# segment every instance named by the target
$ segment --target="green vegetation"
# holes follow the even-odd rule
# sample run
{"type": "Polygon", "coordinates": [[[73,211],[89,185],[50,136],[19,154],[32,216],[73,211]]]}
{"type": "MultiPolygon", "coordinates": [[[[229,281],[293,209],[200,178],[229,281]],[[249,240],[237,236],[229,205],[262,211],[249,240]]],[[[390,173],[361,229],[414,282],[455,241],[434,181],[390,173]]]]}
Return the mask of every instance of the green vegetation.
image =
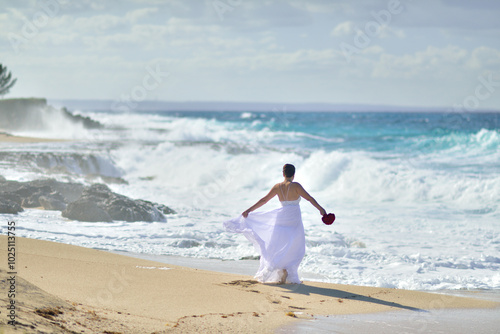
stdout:
{"type": "Polygon", "coordinates": [[[14,86],[17,80],[16,78],[12,79],[12,73],[7,70],[7,67],[3,66],[0,62],[0,96],[2,96],[8,93],[10,89],[14,86]]]}

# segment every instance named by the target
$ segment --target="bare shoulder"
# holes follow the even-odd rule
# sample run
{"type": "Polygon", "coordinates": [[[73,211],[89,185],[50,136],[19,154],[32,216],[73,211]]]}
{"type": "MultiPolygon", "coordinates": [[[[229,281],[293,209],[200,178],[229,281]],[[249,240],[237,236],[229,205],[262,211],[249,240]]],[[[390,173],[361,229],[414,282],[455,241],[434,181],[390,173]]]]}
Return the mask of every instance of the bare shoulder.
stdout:
{"type": "Polygon", "coordinates": [[[310,196],[300,183],[296,182],[294,182],[294,191],[295,191],[301,196],[307,199],[310,196]]]}
{"type": "Polygon", "coordinates": [[[291,184],[293,185],[291,186],[297,189],[303,189],[302,185],[300,183],[296,182],[292,182],[291,184]]]}

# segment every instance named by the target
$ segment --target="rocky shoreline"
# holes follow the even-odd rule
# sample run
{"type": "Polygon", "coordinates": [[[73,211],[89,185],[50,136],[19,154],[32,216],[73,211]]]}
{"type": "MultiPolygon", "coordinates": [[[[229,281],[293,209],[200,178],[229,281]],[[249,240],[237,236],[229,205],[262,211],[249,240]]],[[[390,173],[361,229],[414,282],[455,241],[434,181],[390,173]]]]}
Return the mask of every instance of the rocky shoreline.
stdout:
{"type": "Polygon", "coordinates": [[[55,119],[65,120],[75,124],[79,124],[83,127],[89,129],[98,128],[102,128],[102,124],[88,117],[73,114],[65,108],[57,109],[52,106],[47,104],[47,100],[43,98],[18,98],[16,99],[6,99],[0,100],[0,129],[7,132],[15,130],[35,130],[42,129],[48,126],[48,123],[55,119]]]}
{"type": "MultiPolygon", "coordinates": [[[[0,213],[9,214],[17,214],[27,208],[37,208],[60,211],[62,216],[69,219],[88,222],[101,222],[122,221],[132,222],[139,221],[151,222],[156,221],[165,222],[167,215],[176,212],[165,205],[138,199],[133,199],[111,191],[107,185],[99,183],[88,186],[79,183],[61,182],[51,179],[43,179],[26,182],[10,181],[0,175],[0,213]]],[[[48,105],[46,99],[39,98],[0,99],[0,128],[6,131],[19,130],[42,130],[51,127],[50,123],[55,120],[64,121],[60,124],[73,123],[88,129],[102,128],[102,124],[90,118],[72,114],[65,108],[58,109],[48,105]]],[[[101,179],[109,179],[115,182],[125,182],[119,178],[99,173],[101,166],[97,158],[91,154],[83,157],[77,154],[65,155],[38,154],[30,152],[19,155],[1,151],[2,159],[13,160],[18,165],[34,162],[39,168],[50,170],[52,161],[61,162],[56,165],[63,169],[65,165],[75,165],[87,175],[97,173],[101,179]]]]}
{"type": "Polygon", "coordinates": [[[63,217],[74,220],[89,222],[99,222],[124,221],[131,222],[140,221],[151,222],[155,221],[166,222],[166,215],[175,213],[175,211],[165,205],[138,199],[133,199],[111,191],[106,184],[95,184],[88,186],[78,183],[69,183],[57,181],[53,179],[37,180],[27,182],[9,181],[0,175],[0,213],[11,214],[17,214],[27,208],[41,208],[47,210],[61,211],[63,217]]]}

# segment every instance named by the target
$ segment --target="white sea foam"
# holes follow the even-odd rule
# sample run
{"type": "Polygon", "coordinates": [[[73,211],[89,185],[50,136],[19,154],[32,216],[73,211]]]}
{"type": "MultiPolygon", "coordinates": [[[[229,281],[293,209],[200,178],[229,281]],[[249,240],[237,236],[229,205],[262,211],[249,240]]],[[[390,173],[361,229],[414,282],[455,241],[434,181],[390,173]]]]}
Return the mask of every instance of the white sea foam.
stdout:
{"type": "MultiPolygon", "coordinates": [[[[241,122],[223,122],[213,118],[179,117],[149,114],[84,113],[100,121],[106,128],[91,132],[92,140],[80,144],[47,143],[30,146],[26,151],[59,155],[48,162],[50,166],[65,166],[72,171],[64,177],[78,181],[83,172],[71,154],[78,153],[96,162],[92,173],[123,177],[129,184],[110,184],[113,190],[128,196],[167,204],[178,212],[165,223],[85,223],[65,220],[58,212],[27,210],[16,217],[20,234],[24,236],[110,250],[236,260],[256,254],[252,245],[241,236],[223,232],[221,222],[238,214],[264,196],[274,183],[281,181],[281,168],[284,163],[294,163],[297,168],[296,179],[329,211],[335,212],[337,219],[333,226],[322,225],[318,211],[306,201],[301,202],[307,243],[306,256],[300,268],[303,277],[331,282],[428,290],[445,289],[500,289],[500,247],[500,177],[498,171],[498,131],[483,129],[467,134],[453,133],[431,138],[422,135],[407,140],[409,148],[371,151],[360,147],[344,147],[350,142],[337,136],[325,136],[292,129],[274,129],[262,120],[251,121],[255,114],[237,115],[241,122]]],[[[2,175],[21,180],[47,174],[45,169],[14,170],[3,160],[2,175]]],[[[274,199],[261,210],[276,208],[280,204],[274,199]]],[[[7,147],[3,152],[20,153],[21,148],[7,147]]]]}

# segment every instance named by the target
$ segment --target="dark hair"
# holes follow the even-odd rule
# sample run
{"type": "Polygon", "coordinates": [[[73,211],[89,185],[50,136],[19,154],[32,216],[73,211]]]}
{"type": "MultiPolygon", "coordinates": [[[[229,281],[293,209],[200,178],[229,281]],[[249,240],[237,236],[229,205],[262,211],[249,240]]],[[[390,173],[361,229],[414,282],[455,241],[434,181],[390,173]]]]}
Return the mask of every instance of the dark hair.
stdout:
{"type": "Polygon", "coordinates": [[[289,164],[285,164],[283,167],[283,172],[285,176],[285,177],[290,178],[288,177],[293,177],[295,173],[295,167],[293,165],[289,164]]]}

